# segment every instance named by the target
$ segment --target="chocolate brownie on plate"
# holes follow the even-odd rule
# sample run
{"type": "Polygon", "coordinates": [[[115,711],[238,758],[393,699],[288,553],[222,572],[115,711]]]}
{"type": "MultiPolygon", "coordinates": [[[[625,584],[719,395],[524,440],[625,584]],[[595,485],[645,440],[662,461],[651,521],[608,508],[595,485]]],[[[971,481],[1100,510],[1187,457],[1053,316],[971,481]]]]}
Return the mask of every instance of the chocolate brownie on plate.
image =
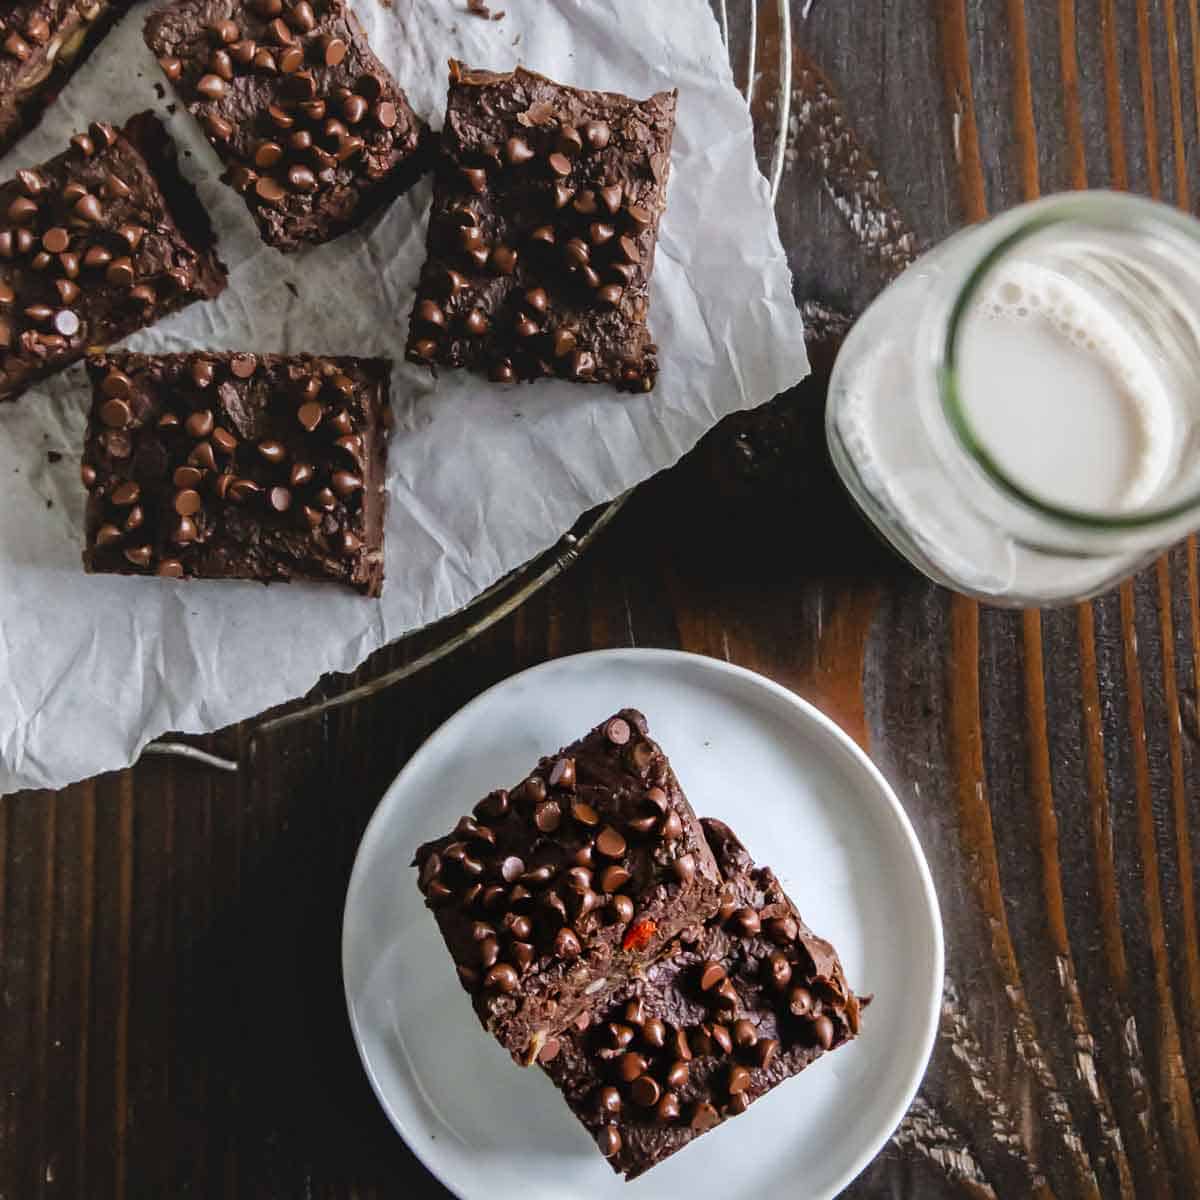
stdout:
{"type": "Polygon", "coordinates": [[[415,856],[420,885],[481,1021],[520,1063],[531,1064],[563,1029],[604,1002],[606,995],[652,961],[683,929],[701,924],[718,909],[721,878],[698,821],[663,751],[650,737],[644,716],[625,708],[581,739],[546,758],[516,788],[490,793],[445,836],[421,846],[415,856]]]}
{"type": "Polygon", "coordinates": [[[769,868],[756,866],[734,833],[720,821],[705,819],[701,822],[727,886],[719,913],[689,940],[681,938],[662,959],[628,980],[603,1009],[542,1047],[540,1063],[617,1172],[632,1180],[721,1122],[745,1111],[752,1102],[857,1035],[863,1001],[849,988],[836,950],[809,929],[769,868]]]}

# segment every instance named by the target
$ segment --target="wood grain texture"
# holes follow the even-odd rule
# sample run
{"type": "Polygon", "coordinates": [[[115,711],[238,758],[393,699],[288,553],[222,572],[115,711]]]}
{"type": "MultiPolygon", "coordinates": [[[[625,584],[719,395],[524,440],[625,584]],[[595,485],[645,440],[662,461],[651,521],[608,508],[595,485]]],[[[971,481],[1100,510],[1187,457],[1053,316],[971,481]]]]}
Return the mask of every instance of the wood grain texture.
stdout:
{"type": "MultiPolygon", "coordinates": [[[[583,560],[504,622],[421,675],[368,701],[255,741],[250,724],[203,740],[250,766],[234,778],[161,758],[66,790],[0,799],[0,1197],[445,1197],[391,1130],[371,1095],[349,1037],[337,968],[341,903],[358,839],[383,789],[431,729],[486,687],[533,662],[599,646],[684,647],[756,668],[820,704],[872,753],[909,811],[930,859],[946,920],[947,972],[940,1038],[917,1104],[850,1194],[859,1197],[1192,1197],[1200,1192],[1200,849],[1200,559],[1194,537],[1097,602],[1052,612],[1002,613],[947,594],[917,578],[878,545],[841,492],[823,449],[822,390],[844,313],[856,313],[919,251],[964,224],[1039,194],[1081,186],[1130,188],[1190,210],[1200,190],[1200,0],[793,0],[796,73],[779,225],[815,339],[813,378],[758,412],[729,419],[676,468],[645,485],[583,560]]],[[[746,0],[728,0],[740,84],[748,83],[746,0]]],[[[377,655],[358,679],[422,653],[420,639],[377,655]]],[[[761,5],[759,66],[771,63],[772,4],[761,5]]],[[[750,89],[756,107],[771,103],[770,75],[750,89]]]]}

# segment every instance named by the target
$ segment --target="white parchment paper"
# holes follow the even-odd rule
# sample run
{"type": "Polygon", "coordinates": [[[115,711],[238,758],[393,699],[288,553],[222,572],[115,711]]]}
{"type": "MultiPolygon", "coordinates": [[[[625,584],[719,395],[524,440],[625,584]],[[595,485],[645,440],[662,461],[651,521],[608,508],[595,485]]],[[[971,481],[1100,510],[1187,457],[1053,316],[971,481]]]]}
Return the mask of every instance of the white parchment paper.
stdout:
{"type": "MultiPolygon", "coordinates": [[[[303,693],[326,671],[349,671],[380,645],[464,605],[493,581],[549,546],[585,511],[676,461],[724,414],[764,402],[808,373],[802,329],[765,182],[756,168],[749,114],[735,87],[717,25],[705,0],[494,0],[508,15],[494,23],[465,14],[465,0],[354,0],[373,46],[405,88],[417,113],[441,127],[449,56],[503,71],[521,62],[564,82],[639,96],[677,86],[680,94],[668,202],[656,260],[649,322],[661,349],[657,388],[645,397],[554,381],[503,389],[462,373],[444,372],[437,380],[402,361],[408,313],[421,263],[430,193],[428,180],[365,229],[288,258],[264,247],[240,198],[218,181],[220,163],[182,108],[168,123],[217,228],[231,283],[217,303],[198,304],[129,340],[130,348],[157,353],[201,348],[391,356],[396,426],[390,451],[385,593],[377,602],[333,586],[202,582],[86,576],[80,562],[84,497],[77,473],[89,394],[78,366],[0,409],[0,794],[30,785],[54,787],[132,762],[147,742],[166,730],[211,731],[303,693]]],[[[0,179],[61,151],[70,133],[98,117],[117,123],[146,106],[165,114],[158,69],[140,37],[148,5],[137,5],[81,70],[38,128],[0,163],[0,179]]]]}

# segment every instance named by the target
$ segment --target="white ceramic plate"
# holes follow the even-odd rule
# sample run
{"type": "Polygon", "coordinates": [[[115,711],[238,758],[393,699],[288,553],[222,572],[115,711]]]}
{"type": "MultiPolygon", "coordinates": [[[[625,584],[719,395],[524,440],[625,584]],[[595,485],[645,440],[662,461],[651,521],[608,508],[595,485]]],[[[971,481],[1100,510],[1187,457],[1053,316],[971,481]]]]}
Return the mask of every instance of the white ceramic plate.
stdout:
{"type": "Polygon", "coordinates": [[[504,681],[468,704],[429,738],[389,788],[366,831],[351,878],[343,923],[343,966],[351,1025],[371,1083],[393,1124],[428,1168],[463,1200],[559,1200],[600,1197],[734,1200],[833,1196],[868,1164],[898,1124],[919,1085],[936,1033],[943,967],[942,929],[930,875],[910,824],[889,786],[863,753],[829,719],[780,685],[724,662],[672,651],[617,649],[550,661],[504,681]],[[520,780],[537,761],[625,705],[642,709],[697,812],[728,821],[758,862],[772,866],[811,927],[838,947],[851,986],[876,998],[864,1015],[862,1034],[630,1185],[614,1174],[540,1069],[520,1070],[480,1027],[408,867],[417,844],[442,834],[488,790],[520,780]]]}

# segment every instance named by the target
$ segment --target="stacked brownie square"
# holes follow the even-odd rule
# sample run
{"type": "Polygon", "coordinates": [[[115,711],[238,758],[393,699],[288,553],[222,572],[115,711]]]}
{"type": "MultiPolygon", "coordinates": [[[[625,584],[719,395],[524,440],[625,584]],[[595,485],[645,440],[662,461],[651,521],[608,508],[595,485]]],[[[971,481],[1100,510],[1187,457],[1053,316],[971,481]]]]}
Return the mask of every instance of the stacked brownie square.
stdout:
{"type": "Polygon", "coordinates": [[[615,1170],[633,1179],[858,1033],[862,1001],[851,991],[834,948],[811,932],[769,868],[757,866],[732,831],[719,821],[698,819],[641,712],[625,708],[555,755],[545,757],[516,788],[490,793],[444,837],[420,846],[414,858],[421,888],[480,1021],[521,1065],[540,1064],[615,1170]]]}

